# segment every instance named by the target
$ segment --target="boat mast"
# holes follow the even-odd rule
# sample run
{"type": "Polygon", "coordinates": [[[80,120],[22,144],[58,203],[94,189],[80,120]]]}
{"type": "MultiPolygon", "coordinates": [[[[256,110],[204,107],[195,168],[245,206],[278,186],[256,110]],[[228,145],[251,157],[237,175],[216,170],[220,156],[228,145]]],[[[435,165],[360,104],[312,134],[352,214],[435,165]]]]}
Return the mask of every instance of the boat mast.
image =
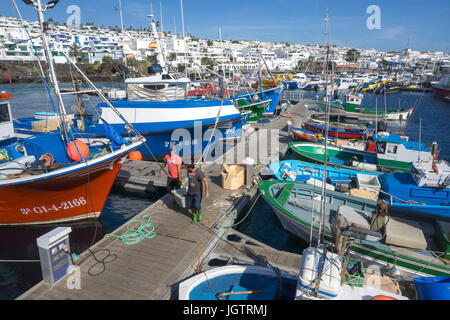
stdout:
{"type": "Polygon", "coordinates": [[[60,126],[61,130],[65,136],[67,143],[69,140],[66,128],[66,113],[58,82],[56,74],[54,67],[52,55],[50,50],[46,36],[46,29],[44,26],[44,11],[52,8],[56,5],[58,1],[54,2],[50,2],[44,6],[42,5],[41,0],[35,0],[34,2],[30,0],[28,4],[29,4],[35,7],[38,13],[38,17],[40,26],[41,37],[45,55],[47,60],[49,71],[50,78],[56,95],[58,100],[58,105],[60,120],[60,126]]]}
{"type": "Polygon", "coordinates": [[[154,37],[157,44],[157,60],[161,67],[163,71],[163,73],[167,73],[168,72],[166,64],[162,50],[161,44],[154,19],[154,14],[150,14],[146,16],[149,17],[152,31],[151,30],[153,38],[154,37]]]}
{"type": "MultiPolygon", "coordinates": [[[[324,158],[323,179],[322,183],[321,212],[321,216],[319,229],[318,240],[318,247],[321,241],[324,241],[325,235],[325,223],[326,201],[326,195],[327,163],[327,156],[328,134],[329,115],[330,103],[330,99],[327,99],[328,103],[325,110],[325,137],[324,158]]],[[[326,24],[326,32],[325,34],[327,49],[325,68],[325,92],[327,95],[328,73],[329,47],[328,36],[328,10],[327,8],[326,20],[325,18],[326,24]]]]}
{"type": "Polygon", "coordinates": [[[160,0],[160,19],[161,29],[161,33],[165,32],[164,31],[163,26],[163,13],[162,4],[162,0],[160,0]]]}
{"type": "Polygon", "coordinates": [[[182,23],[182,31],[183,39],[185,39],[184,21],[183,8],[183,4],[182,0],[180,0],[181,13],[182,23]]]}
{"type": "Polygon", "coordinates": [[[124,30],[123,20],[122,7],[122,5],[121,0],[119,0],[119,8],[120,12],[121,26],[122,34],[124,30]]]}
{"type": "Polygon", "coordinates": [[[375,109],[376,113],[376,120],[375,118],[376,123],[375,132],[376,132],[376,136],[378,136],[378,119],[377,115],[378,113],[377,109],[378,111],[377,104],[377,96],[376,98],[376,111],[375,109]]]}

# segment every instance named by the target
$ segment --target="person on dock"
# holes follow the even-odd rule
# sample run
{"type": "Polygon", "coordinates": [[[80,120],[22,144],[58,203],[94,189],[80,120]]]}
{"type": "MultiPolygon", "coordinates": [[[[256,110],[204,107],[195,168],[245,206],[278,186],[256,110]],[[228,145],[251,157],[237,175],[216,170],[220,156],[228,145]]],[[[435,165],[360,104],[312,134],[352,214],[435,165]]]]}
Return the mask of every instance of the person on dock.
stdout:
{"type": "Polygon", "coordinates": [[[171,193],[175,189],[180,189],[182,180],[181,171],[182,159],[176,154],[176,150],[175,146],[170,146],[170,153],[164,157],[164,163],[161,167],[159,172],[162,176],[162,172],[167,165],[168,169],[167,188],[168,193],[171,193]]]}
{"type": "Polygon", "coordinates": [[[188,209],[191,209],[193,215],[192,224],[203,221],[202,220],[201,204],[203,188],[202,187],[204,182],[205,188],[205,195],[206,199],[209,199],[209,190],[208,181],[206,177],[200,168],[196,168],[195,164],[190,164],[187,167],[188,189],[186,197],[186,204],[188,209]]]}

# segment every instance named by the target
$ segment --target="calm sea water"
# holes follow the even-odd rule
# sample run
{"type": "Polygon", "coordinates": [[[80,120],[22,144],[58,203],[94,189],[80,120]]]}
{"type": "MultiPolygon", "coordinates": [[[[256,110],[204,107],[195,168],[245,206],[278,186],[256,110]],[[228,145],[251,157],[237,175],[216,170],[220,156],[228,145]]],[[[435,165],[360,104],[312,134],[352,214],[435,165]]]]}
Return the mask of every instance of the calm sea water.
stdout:
{"type": "MultiPolygon", "coordinates": [[[[126,222],[163,195],[157,194],[152,195],[128,192],[121,190],[113,189],[107,201],[100,218],[98,222],[69,224],[73,230],[70,236],[71,250],[78,253],[85,250],[94,243],[126,222]]],[[[408,108],[415,105],[420,98],[420,103],[406,133],[413,140],[419,140],[419,119],[422,118],[421,137],[423,142],[430,144],[434,141],[438,142],[441,148],[441,159],[450,160],[450,140],[446,136],[449,132],[447,125],[450,118],[450,105],[435,97],[431,94],[411,93],[402,93],[386,96],[386,103],[389,108],[408,108]]],[[[301,253],[307,244],[296,242],[288,237],[269,205],[260,197],[248,217],[236,227],[237,230],[277,249],[297,253],[301,253]]],[[[36,243],[36,238],[53,229],[55,226],[39,227],[0,227],[0,260],[35,260],[39,259],[36,243]]],[[[40,281],[42,277],[39,263],[6,263],[0,261],[0,299],[14,299],[40,281]]],[[[43,111],[53,111],[45,90],[40,84],[18,84],[11,91],[8,85],[0,85],[0,91],[12,92],[14,99],[11,103],[13,118],[32,116],[34,112],[43,111]]],[[[362,106],[374,109],[376,99],[379,108],[384,108],[384,97],[380,95],[366,94],[362,106]]],[[[75,98],[67,95],[64,99],[68,113],[76,104],[75,98]]],[[[92,97],[84,101],[87,108],[94,108],[98,100],[92,97]]],[[[304,91],[304,98],[314,98],[317,94],[322,97],[323,93],[304,91]]],[[[98,87],[120,87],[115,83],[98,83],[98,87]]],[[[72,84],[62,84],[61,86],[70,88],[72,84]]]]}

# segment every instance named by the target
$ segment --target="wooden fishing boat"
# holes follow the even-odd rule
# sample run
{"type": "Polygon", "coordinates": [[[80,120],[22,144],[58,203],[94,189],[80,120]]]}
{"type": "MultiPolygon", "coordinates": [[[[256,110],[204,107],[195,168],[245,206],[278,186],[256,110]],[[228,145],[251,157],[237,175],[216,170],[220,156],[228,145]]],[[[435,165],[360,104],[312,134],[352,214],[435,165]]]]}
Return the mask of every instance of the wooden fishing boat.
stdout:
{"type": "MultiPolygon", "coordinates": [[[[305,181],[310,178],[321,180],[323,179],[324,166],[322,165],[296,160],[285,160],[272,163],[266,166],[273,172],[273,176],[276,180],[285,181],[305,181]],[[294,172],[294,175],[289,175],[290,172],[294,172]],[[291,178],[295,177],[295,179],[291,178]]],[[[327,177],[326,182],[331,184],[344,183],[350,184],[358,175],[362,173],[361,171],[332,167],[327,165],[326,172],[327,177]]],[[[371,176],[380,177],[381,173],[369,172],[364,172],[364,174],[371,176]]]]}
{"type": "MultiPolygon", "coordinates": [[[[328,129],[328,135],[331,137],[345,139],[360,139],[364,137],[362,136],[369,137],[373,132],[373,130],[367,129],[362,129],[348,128],[343,125],[341,127],[337,127],[329,126],[328,129]]],[[[306,122],[302,124],[304,129],[323,134],[325,134],[325,125],[312,122],[306,122]]]]}
{"type": "MultiPolygon", "coordinates": [[[[44,31],[41,35],[45,56],[47,61],[54,92],[58,100],[58,112],[53,109],[61,133],[49,132],[39,133],[26,137],[15,135],[8,101],[2,102],[0,108],[5,115],[0,121],[0,204],[0,225],[14,225],[56,223],[84,219],[97,218],[100,214],[124,159],[144,143],[145,139],[130,126],[130,138],[123,139],[105,122],[107,129],[106,142],[90,142],[84,143],[70,125],[65,113],[65,109],[53,64],[53,60],[43,25],[44,21],[41,2],[38,0],[34,5],[39,12],[38,16],[41,27],[44,31]]],[[[53,101],[45,76],[41,75],[49,93],[50,101],[53,101]]],[[[92,85],[101,97],[100,91],[92,85]]]]}
{"type": "Polygon", "coordinates": [[[237,102],[237,109],[242,113],[250,113],[249,117],[248,122],[257,122],[262,116],[264,112],[270,104],[272,100],[271,99],[252,103],[250,102],[246,99],[238,99],[237,102]]]}
{"type": "Polygon", "coordinates": [[[321,101],[317,102],[319,106],[324,107],[329,105],[332,111],[337,112],[341,115],[350,118],[354,118],[362,120],[377,120],[400,121],[407,121],[412,113],[413,108],[405,110],[390,110],[392,109],[385,110],[376,110],[361,108],[360,106],[362,102],[363,96],[361,95],[355,95],[349,94],[345,96],[345,102],[338,100],[328,102],[326,101],[321,101]]]}
{"type": "Polygon", "coordinates": [[[299,128],[295,127],[291,127],[290,130],[292,136],[292,140],[295,142],[318,142],[318,138],[316,133],[314,132],[299,128]]]}
{"type": "Polygon", "coordinates": [[[134,150],[142,145],[143,140],[139,140],[125,144],[120,148],[111,152],[108,147],[89,145],[89,155],[82,161],[73,162],[68,158],[61,137],[54,133],[49,133],[18,140],[1,148],[15,160],[0,162],[1,175],[0,180],[0,225],[34,224],[57,223],[78,220],[98,218],[101,212],[124,159],[134,150]],[[54,159],[53,164],[48,166],[40,166],[41,160],[50,154],[54,159]],[[23,150],[22,156],[18,156],[16,149],[23,150]],[[37,166],[32,169],[28,167],[37,166]]]}
{"type": "Polygon", "coordinates": [[[450,222],[450,167],[445,161],[433,162],[414,162],[410,173],[394,173],[384,174],[379,177],[381,188],[383,192],[380,196],[391,205],[403,211],[407,214],[413,214],[445,220],[450,222]]]}
{"type": "Polygon", "coordinates": [[[403,140],[407,138],[395,133],[381,133],[373,136],[373,140],[367,141],[364,150],[353,149],[345,146],[337,146],[329,145],[327,149],[327,159],[325,159],[325,144],[308,142],[290,142],[289,147],[299,160],[310,162],[321,163],[327,162],[328,165],[349,169],[353,169],[374,172],[409,172],[411,169],[411,164],[418,159],[431,162],[433,159],[437,159],[439,152],[437,148],[432,148],[433,154],[430,150],[424,143],[420,143],[403,140]]]}
{"type": "Polygon", "coordinates": [[[326,194],[324,215],[321,216],[321,200],[322,189],[299,182],[289,182],[269,180],[260,183],[259,190],[264,198],[274,210],[284,228],[290,235],[308,242],[318,240],[320,221],[324,223],[325,240],[333,242],[339,248],[346,244],[349,238],[355,239],[351,244],[350,256],[356,259],[361,259],[367,266],[372,265],[375,269],[387,271],[396,268],[404,278],[411,278],[419,276],[450,276],[450,243],[448,239],[449,224],[436,219],[408,218],[395,212],[389,207],[388,214],[383,216],[385,212],[378,207],[376,202],[328,190],[326,194]]]}
{"type": "MultiPolygon", "coordinates": [[[[421,216],[450,222],[450,168],[444,160],[433,164],[414,162],[410,173],[388,173],[384,174],[339,168],[327,166],[326,171],[326,183],[330,185],[328,189],[340,191],[348,194],[373,200],[383,199],[398,212],[402,212],[405,216],[421,216]]],[[[310,184],[321,185],[323,180],[324,166],[295,160],[286,160],[278,163],[271,163],[268,167],[273,173],[273,177],[278,180],[291,181],[302,181],[310,184]],[[313,178],[317,181],[309,181],[313,178]]]]}

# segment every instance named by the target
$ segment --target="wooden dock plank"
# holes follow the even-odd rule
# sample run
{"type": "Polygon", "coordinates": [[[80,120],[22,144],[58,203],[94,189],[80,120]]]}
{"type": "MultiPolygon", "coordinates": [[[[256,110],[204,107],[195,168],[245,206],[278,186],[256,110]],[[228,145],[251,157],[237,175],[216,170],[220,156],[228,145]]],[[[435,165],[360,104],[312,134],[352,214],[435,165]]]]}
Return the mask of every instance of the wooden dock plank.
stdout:
{"type": "MultiPolygon", "coordinates": [[[[81,289],[68,289],[66,285],[66,277],[53,286],[40,282],[17,299],[169,299],[180,280],[193,274],[199,267],[201,271],[209,267],[207,263],[210,256],[218,255],[251,263],[260,263],[267,262],[273,265],[283,265],[290,270],[298,268],[300,261],[299,255],[278,251],[250,238],[255,245],[227,241],[224,234],[235,232],[228,228],[208,228],[215,222],[230,224],[230,219],[249,202],[251,191],[244,187],[234,191],[221,189],[221,162],[201,165],[210,182],[210,200],[203,199],[203,221],[194,225],[190,224],[191,216],[188,210],[177,208],[171,195],[166,195],[132,219],[140,219],[150,213],[157,237],[143,240],[135,245],[124,245],[120,239],[107,236],[95,244],[91,249],[99,260],[105,256],[105,248],[118,257],[104,266],[100,264],[93,267],[97,260],[86,250],[76,264],[80,263],[80,279],[81,289]],[[100,273],[96,276],[89,275],[89,271],[100,273]]],[[[239,163],[254,152],[248,141],[262,141],[268,145],[276,132],[275,140],[280,148],[275,150],[269,149],[270,154],[266,157],[256,159],[258,164],[264,165],[286,152],[289,135],[286,124],[289,118],[279,117],[267,125],[263,125],[252,137],[242,141],[233,149],[229,151],[235,163],[239,163]],[[236,148],[241,148],[241,153],[237,152],[236,148]]],[[[166,175],[159,176],[159,164],[142,161],[126,161],[117,179],[116,184],[130,186],[150,192],[156,187],[164,187],[167,179],[166,175]]],[[[124,224],[113,233],[120,236],[127,232],[124,224]]],[[[295,109],[300,116],[304,111],[304,104],[299,103],[295,109]]]]}

